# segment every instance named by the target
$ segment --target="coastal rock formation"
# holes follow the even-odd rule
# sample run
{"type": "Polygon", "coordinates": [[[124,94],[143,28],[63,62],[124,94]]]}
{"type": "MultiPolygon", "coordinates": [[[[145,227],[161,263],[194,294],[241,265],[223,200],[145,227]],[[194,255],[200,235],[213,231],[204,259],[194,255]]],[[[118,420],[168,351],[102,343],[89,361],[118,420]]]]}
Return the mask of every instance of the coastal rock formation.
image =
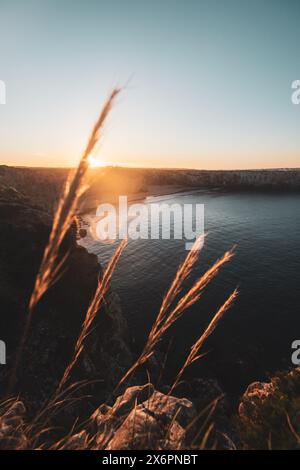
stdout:
{"type": "Polygon", "coordinates": [[[192,420],[196,415],[195,409],[190,401],[184,398],[180,399],[172,396],[168,396],[156,391],[154,391],[146,400],[139,404],[134,406],[123,422],[118,428],[110,441],[106,447],[107,450],[112,450],[121,449],[121,450],[142,448],[147,449],[181,449],[185,447],[185,439],[186,433],[185,428],[192,420]]]}
{"type": "Polygon", "coordinates": [[[81,448],[82,443],[90,441],[93,449],[119,450],[138,449],[183,449],[186,445],[187,428],[197,414],[192,402],[186,399],[163,394],[155,390],[151,383],[141,386],[129,387],[123,394],[118,397],[112,407],[103,405],[94,412],[91,418],[89,426],[86,430],[72,436],[65,442],[64,448],[68,449],[81,448]]]}
{"type": "MultiPolygon", "coordinates": [[[[246,170],[188,170],[158,169],[156,170],[150,169],[148,170],[134,170],[140,173],[145,172],[148,184],[167,184],[178,185],[187,187],[208,188],[215,187],[231,189],[259,189],[300,190],[300,169],[246,170]]],[[[126,172],[131,170],[123,169],[119,169],[119,172],[126,172]]]]}

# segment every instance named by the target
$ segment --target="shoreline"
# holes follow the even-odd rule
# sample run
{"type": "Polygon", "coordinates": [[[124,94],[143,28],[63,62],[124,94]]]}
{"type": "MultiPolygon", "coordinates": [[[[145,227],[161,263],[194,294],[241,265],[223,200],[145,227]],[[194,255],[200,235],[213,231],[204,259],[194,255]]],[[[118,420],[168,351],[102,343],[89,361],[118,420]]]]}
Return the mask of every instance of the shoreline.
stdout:
{"type": "Polygon", "coordinates": [[[250,186],[208,186],[202,187],[171,185],[149,185],[149,190],[134,193],[124,194],[107,194],[97,199],[85,208],[84,208],[77,214],[82,217],[88,215],[93,211],[95,211],[98,206],[103,203],[118,204],[119,197],[125,195],[129,203],[138,203],[144,201],[151,202],[147,199],[151,199],[164,197],[164,198],[181,195],[203,193],[222,193],[226,194],[231,193],[272,194],[299,194],[300,190],[296,188],[280,187],[250,186]]]}

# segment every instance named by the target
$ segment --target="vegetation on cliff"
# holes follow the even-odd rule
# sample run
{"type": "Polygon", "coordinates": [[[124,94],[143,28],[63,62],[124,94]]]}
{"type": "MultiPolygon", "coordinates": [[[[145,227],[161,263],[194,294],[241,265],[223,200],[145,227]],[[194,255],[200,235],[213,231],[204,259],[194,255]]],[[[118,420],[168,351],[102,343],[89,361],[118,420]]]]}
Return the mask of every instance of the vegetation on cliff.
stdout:
{"type": "Polygon", "coordinates": [[[247,449],[300,449],[300,370],[297,368],[288,372],[280,372],[267,383],[256,382],[250,385],[242,398],[239,408],[239,415],[236,420],[238,433],[241,443],[241,447],[247,449]]]}

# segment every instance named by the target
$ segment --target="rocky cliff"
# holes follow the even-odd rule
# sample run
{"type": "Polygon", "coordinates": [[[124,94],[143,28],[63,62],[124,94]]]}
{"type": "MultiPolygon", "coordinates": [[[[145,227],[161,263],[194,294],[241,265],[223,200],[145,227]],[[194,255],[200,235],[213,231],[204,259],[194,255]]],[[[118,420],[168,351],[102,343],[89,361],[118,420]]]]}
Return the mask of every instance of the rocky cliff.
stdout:
{"type": "Polygon", "coordinates": [[[175,185],[183,187],[206,188],[243,189],[288,190],[300,190],[300,169],[248,170],[205,170],[171,169],[139,169],[117,168],[106,169],[113,175],[123,175],[133,179],[138,178],[146,184],[151,185],[175,185]]]}
{"type": "MultiPolygon", "coordinates": [[[[33,411],[50,396],[61,377],[70,358],[88,306],[101,272],[96,256],[87,253],[85,249],[78,247],[76,243],[75,231],[72,227],[64,241],[61,254],[68,253],[68,259],[62,274],[57,282],[42,299],[34,312],[32,325],[21,362],[15,391],[24,399],[28,409],[33,411]]],[[[0,366],[0,376],[1,394],[4,395],[7,382],[28,313],[27,308],[34,281],[49,234],[52,222],[50,216],[43,210],[29,202],[27,198],[13,188],[2,184],[0,188],[0,297],[1,305],[0,328],[0,339],[6,342],[7,356],[7,364],[0,366]]],[[[96,402],[92,404],[93,398],[85,400],[85,407],[93,407],[107,396],[112,387],[131,363],[131,356],[126,322],[122,315],[116,294],[109,292],[104,306],[98,314],[92,334],[88,338],[86,347],[78,366],[74,371],[73,380],[83,380],[96,381],[86,392],[95,392],[96,402]]]]}

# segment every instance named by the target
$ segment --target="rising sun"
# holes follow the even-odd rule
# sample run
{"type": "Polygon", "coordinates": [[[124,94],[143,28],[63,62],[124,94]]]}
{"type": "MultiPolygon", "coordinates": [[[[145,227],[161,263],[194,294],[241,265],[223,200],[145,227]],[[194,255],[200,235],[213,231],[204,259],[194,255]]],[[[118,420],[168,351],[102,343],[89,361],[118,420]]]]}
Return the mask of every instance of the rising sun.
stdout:
{"type": "Polygon", "coordinates": [[[93,168],[97,168],[105,166],[105,162],[101,159],[92,155],[91,154],[88,158],[88,162],[90,167],[93,168]]]}

